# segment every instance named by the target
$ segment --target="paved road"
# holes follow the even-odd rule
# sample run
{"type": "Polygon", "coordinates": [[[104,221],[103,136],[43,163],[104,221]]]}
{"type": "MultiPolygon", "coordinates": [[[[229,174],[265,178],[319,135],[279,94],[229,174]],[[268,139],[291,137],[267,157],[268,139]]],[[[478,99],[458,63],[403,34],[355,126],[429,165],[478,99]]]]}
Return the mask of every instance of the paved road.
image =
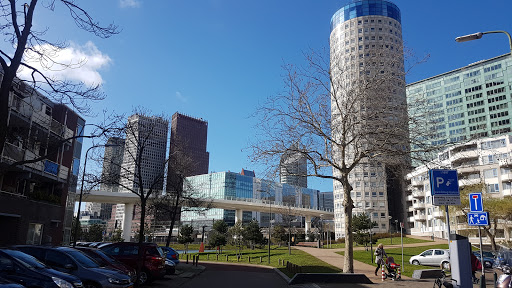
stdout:
{"type": "Polygon", "coordinates": [[[286,281],[271,268],[263,266],[250,266],[215,263],[208,263],[204,262],[200,264],[206,268],[203,272],[181,286],[179,286],[185,288],[208,287],[239,288],[282,288],[289,287],[286,281]]]}

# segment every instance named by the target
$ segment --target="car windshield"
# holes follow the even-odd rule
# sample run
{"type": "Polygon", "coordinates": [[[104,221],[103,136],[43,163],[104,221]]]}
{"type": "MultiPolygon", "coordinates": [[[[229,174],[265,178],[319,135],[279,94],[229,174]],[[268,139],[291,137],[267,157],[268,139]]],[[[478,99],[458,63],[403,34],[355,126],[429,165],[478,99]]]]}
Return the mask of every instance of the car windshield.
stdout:
{"type": "Polygon", "coordinates": [[[48,268],[47,266],[39,261],[34,257],[24,253],[20,251],[12,250],[1,250],[10,256],[17,259],[17,260],[21,262],[21,264],[28,268],[32,268],[41,269],[48,268]]]}
{"type": "Polygon", "coordinates": [[[66,250],[65,252],[79,263],[86,268],[96,268],[100,267],[98,263],[97,263],[93,260],[81,252],[76,250],[66,250]]]}
{"type": "Polygon", "coordinates": [[[166,256],[167,252],[166,250],[165,252],[162,248],[158,246],[157,249],[161,256],[164,257],[166,256]]]}

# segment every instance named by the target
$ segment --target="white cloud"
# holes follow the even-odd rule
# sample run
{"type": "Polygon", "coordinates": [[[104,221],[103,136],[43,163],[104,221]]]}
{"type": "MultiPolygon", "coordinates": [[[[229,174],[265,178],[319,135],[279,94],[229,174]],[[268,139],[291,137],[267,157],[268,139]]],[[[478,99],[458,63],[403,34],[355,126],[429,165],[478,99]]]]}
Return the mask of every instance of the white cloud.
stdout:
{"type": "Polygon", "coordinates": [[[140,2],[136,0],[120,0],[120,4],[121,8],[136,8],[140,6],[140,2]]]}
{"type": "Polygon", "coordinates": [[[177,91],[176,94],[176,98],[180,101],[184,103],[188,102],[187,101],[187,98],[182,95],[181,92],[177,91]]]}
{"type": "MultiPolygon", "coordinates": [[[[48,77],[58,80],[67,80],[81,82],[89,86],[99,84],[103,84],[103,80],[101,74],[97,71],[107,67],[112,61],[110,57],[102,53],[91,41],[82,46],[70,43],[69,47],[62,49],[47,44],[33,47],[33,50],[45,52],[45,57],[43,58],[31,51],[27,51],[24,56],[24,62],[44,73],[48,77]]],[[[30,79],[32,70],[24,67],[18,71],[18,76],[24,79],[30,79]]]]}

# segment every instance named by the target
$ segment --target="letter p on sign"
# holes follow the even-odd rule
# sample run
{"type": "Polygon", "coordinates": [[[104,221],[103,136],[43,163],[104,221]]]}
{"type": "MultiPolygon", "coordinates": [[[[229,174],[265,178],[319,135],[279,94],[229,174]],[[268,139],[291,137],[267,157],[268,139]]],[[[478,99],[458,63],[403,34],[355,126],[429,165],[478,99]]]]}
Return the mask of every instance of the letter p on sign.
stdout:
{"type": "Polygon", "coordinates": [[[441,184],[445,183],[444,182],[444,179],[441,177],[436,177],[436,187],[439,188],[441,184]]]}

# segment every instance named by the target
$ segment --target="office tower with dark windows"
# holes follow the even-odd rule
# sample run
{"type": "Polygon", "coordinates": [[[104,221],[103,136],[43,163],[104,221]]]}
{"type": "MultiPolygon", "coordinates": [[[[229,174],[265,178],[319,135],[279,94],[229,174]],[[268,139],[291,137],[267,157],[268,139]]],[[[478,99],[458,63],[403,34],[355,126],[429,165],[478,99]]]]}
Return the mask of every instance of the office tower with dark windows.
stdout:
{"type": "Polygon", "coordinates": [[[172,164],[176,154],[179,150],[185,156],[190,164],[187,172],[185,176],[191,176],[204,174],[208,174],[209,164],[209,152],[207,152],[207,138],[208,122],[202,119],[189,116],[177,112],[172,116],[171,127],[170,160],[169,173],[172,174],[174,170],[172,164]]]}
{"type": "Polygon", "coordinates": [[[286,184],[307,188],[307,158],[300,154],[294,151],[293,147],[288,150],[282,155],[279,168],[280,170],[280,182],[286,184]]]}
{"type": "MultiPolygon", "coordinates": [[[[353,136],[360,131],[377,131],[377,127],[398,127],[406,115],[406,103],[401,15],[399,8],[390,1],[379,0],[354,1],[338,10],[331,18],[330,48],[332,83],[331,88],[331,123],[333,137],[341,139],[343,123],[347,124],[343,115],[362,120],[354,126],[353,136]],[[390,107],[400,107],[395,110],[390,107]],[[353,106],[347,105],[352,102],[353,106]]],[[[405,216],[405,205],[402,173],[398,164],[389,164],[390,159],[379,159],[379,157],[366,157],[349,173],[349,181],[353,189],[350,194],[354,204],[353,214],[366,213],[377,223],[375,232],[388,232],[390,217],[401,219],[405,216]]],[[[345,226],[343,202],[344,198],[343,186],[335,181],[333,188],[336,238],[345,237],[345,226]]],[[[349,161],[360,147],[381,145],[375,138],[363,136],[357,147],[349,146],[344,157],[349,161]]],[[[402,132],[387,148],[404,147],[408,132],[402,132]]],[[[343,157],[340,151],[335,147],[332,157],[343,157]]],[[[339,176],[339,170],[333,170],[334,176],[339,176]]],[[[406,125],[400,129],[407,130],[406,125]]]]}

